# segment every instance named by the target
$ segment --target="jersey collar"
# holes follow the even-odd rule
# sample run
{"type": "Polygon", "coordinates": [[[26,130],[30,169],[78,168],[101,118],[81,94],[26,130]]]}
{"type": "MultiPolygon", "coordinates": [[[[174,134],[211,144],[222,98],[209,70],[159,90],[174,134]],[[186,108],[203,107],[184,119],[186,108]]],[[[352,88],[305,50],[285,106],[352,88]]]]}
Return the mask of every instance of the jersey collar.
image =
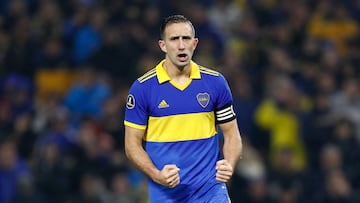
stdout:
{"type": "MultiPolygon", "coordinates": [[[[156,67],[156,72],[158,79],[159,83],[161,84],[165,82],[170,81],[171,79],[165,70],[163,66],[163,65],[165,61],[166,60],[162,60],[156,67]]],[[[190,79],[201,79],[200,71],[199,67],[195,62],[191,61],[190,60],[191,71],[190,75],[190,79]]]]}

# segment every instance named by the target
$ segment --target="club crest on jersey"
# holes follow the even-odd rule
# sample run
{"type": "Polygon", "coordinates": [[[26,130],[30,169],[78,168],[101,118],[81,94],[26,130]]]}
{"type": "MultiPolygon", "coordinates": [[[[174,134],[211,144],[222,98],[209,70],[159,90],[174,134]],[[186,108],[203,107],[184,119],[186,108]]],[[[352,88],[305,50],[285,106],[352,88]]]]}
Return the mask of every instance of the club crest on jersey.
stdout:
{"type": "Polygon", "coordinates": [[[200,105],[204,108],[208,106],[206,105],[208,105],[210,100],[210,96],[209,94],[205,92],[206,93],[198,93],[196,97],[197,97],[197,100],[200,105]]]}
{"type": "Polygon", "coordinates": [[[129,109],[133,109],[135,106],[135,99],[133,95],[129,94],[127,98],[126,107],[129,109]]]}

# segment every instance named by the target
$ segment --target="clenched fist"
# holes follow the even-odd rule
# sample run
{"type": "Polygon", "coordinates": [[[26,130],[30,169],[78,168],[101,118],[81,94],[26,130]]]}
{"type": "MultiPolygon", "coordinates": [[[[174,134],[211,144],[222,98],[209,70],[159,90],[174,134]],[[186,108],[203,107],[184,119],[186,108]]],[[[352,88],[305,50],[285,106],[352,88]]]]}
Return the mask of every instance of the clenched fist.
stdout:
{"type": "Polygon", "coordinates": [[[216,166],[217,173],[216,174],[216,180],[221,182],[226,183],[229,181],[232,176],[233,172],[233,168],[229,162],[226,160],[225,159],[217,161],[216,166]]]}
{"type": "Polygon", "coordinates": [[[180,179],[179,172],[180,170],[176,165],[172,164],[170,165],[165,165],[161,171],[159,172],[158,177],[156,181],[157,182],[162,185],[170,188],[174,188],[176,186],[180,183],[180,179]]]}

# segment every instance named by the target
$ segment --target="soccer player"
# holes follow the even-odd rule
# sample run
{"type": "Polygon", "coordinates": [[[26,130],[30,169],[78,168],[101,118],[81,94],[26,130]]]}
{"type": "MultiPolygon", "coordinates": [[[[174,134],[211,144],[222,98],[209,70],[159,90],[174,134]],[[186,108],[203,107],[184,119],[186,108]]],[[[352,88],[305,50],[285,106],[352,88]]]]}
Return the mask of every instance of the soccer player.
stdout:
{"type": "Polygon", "coordinates": [[[151,203],[198,203],[203,202],[226,203],[230,202],[226,186],[232,175],[236,164],[242,154],[242,144],[241,139],[232,105],[232,96],[228,85],[225,79],[219,72],[205,68],[192,61],[193,53],[198,43],[192,23],[182,15],[176,15],[165,18],[160,28],[161,38],[158,45],[165,54],[165,59],[158,64],[155,68],[149,71],[135,81],[130,90],[127,100],[125,118],[125,148],[128,158],[144,173],[149,177],[149,197],[151,203]],[[218,124],[223,132],[224,142],[221,148],[217,129],[218,124]]]}

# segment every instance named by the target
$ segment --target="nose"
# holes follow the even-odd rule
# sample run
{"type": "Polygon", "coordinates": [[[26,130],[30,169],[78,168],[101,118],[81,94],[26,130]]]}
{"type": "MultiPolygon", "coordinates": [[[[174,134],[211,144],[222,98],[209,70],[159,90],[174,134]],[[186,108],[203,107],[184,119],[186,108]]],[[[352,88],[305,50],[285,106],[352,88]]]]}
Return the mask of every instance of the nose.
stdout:
{"type": "Polygon", "coordinates": [[[179,49],[181,50],[185,49],[185,45],[183,39],[180,39],[179,42],[179,49]]]}

